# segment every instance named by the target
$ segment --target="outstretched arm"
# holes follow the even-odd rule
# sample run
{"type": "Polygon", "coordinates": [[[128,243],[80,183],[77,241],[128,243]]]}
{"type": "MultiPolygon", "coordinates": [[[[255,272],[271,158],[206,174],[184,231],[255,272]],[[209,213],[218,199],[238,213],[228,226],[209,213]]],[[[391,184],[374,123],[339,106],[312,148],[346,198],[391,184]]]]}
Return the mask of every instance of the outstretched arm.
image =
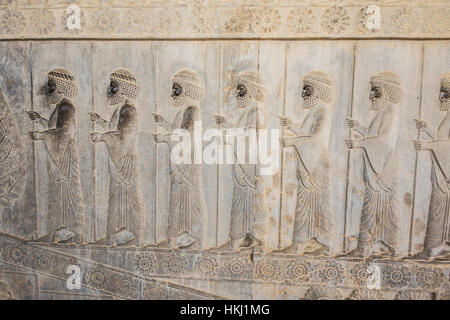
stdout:
{"type": "Polygon", "coordinates": [[[361,136],[366,137],[368,133],[368,128],[360,124],[358,120],[350,118],[348,118],[346,119],[347,125],[348,127],[357,131],[361,136]]]}
{"type": "Polygon", "coordinates": [[[47,129],[48,127],[49,120],[41,116],[38,112],[34,111],[27,111],[27,113],[29,117],[32,121],[35,121],[45,128],[47,129]]]}
{"type": "Polygon", "coordinates": [[[94,112],[89,112],[90,120],[96,124],[100,125],[102,128],[106,129],[108,126],[108,121],[105,120],[101,118],[99,114],[94,112]]]}
{"type": "Polygon", "coordinates": [[[111,132],[101,133],[95,132],[91,133],[91,138],[94,143],[103,142],[110,145],[114,142],[112,141],[115,140],[119,137],[119,131],[109,131],[111,132]]]}
{"type": "Polygon", "coordinates": [[[155,123],[156,123],[162,127],[168,132],[171,132],[172,126],[172,124],[162,116],[161,115],[156,113],[152,113],[155,123]]]}
{"type": "Polygon", "coordinates": [[[416,128],[421,132],[425,133],[431,140],[435,140],[434,139],[433,131],[437,131],[435,129],[428,127],[427,123],[423,120],[419,120],[415,119],[416,124],[416,128]]]}

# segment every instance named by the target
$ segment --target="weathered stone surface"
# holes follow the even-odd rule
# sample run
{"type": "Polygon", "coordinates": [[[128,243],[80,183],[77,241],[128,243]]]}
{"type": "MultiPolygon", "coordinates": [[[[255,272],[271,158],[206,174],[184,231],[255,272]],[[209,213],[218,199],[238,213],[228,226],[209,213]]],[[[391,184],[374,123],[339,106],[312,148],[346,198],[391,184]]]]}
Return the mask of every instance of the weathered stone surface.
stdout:
{"type": "Polygon", "coordinates": [[[0,19],[2,29],[0,51],[0,299],[448,299],[450,294],[450,189],[449,175],[450,37],[448,4],[438,1],[413,3],[378,1],[367,11],[369,3],[273,1],[142,1],[105,6],[96,1],[58,1],[44,7],[40,1],[18,1],[1,6],[0,19]],[[227,134],[238,127],[261,138],[268,131],[268,144],[252,142],[242,148],[217,134],[227,134]],[[224,155],[234,160],[258,151],[260,163],[216,163],[217,148],[225,146],[224,155]],[[189,132],[194,141],[192,154],[186,154],[172,137],[189,132]],[[80,28],[70,29],[66,21],[80,22],[80,28]],[[269,164],[260,159],[269,146],[269,164]],[[192,162],[176,162],[180,154],[192,162]],[[80,8],[80,21],[71,20],[80,8]],[[69,3],[79,6],[66,11],[69,3]]]}

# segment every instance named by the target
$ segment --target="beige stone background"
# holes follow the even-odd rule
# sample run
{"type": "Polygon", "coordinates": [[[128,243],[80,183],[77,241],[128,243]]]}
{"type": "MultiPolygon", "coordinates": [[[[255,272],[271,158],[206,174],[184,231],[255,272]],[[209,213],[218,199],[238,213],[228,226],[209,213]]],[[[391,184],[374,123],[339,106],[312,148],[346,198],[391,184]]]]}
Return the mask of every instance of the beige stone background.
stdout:
{"type": "MultiPolygon", "coordinates": [[[[17,299],[391,299],[448,299],[450,294],[450,266],[448,260],[402,259],[423,249],[431,192],[431,162],[429,156],[414,149],[413,141],[418,137],[414,119],[423,118],[434,128],[443,120],[438,104],[440,78],[450,70],[450,9],[447,1],[311,1],[281,0],[179,1],[175,0],[109,1],[25,1],[0,1],[0,84],[16,123],[15,135],[24,150],[19,164],[25,170],[24,180],[12,203],[0,204],[0,283],[17,299]],[[328,73],[336,85],[329,149],[331,168],[330,188],[334,227],[332,233],[323,236],[331,245],[331,254],[336,255],[355,246],[362,206],[361,159],[348,151],[345,140],[350,135],[344,121],[350,114],[367,126],[372,116],[369,108],[370,76],[386,69],[400,76],[404,93],[397,110],[400,115],[395,150],[398,166],[393,179],[398,187],[395,213],[399,227],[395,258],[365,260],[357,258],[206,251],[100,247],[36,244],[26,242],[45,235],[48,200],[47,154],[43,144],[32,143],[26,132],[40,128],[26,117],[26,111],[35,110],[48,117],[51,111],[41,90],[51,69],[64,68],[72,73],[80,88],[75,102],[77,109],[77,145],[80,157],[80,174],[86,215],[85,236],[88,241],[98,240],[106,234],[108,175],[106,146],[92,144],[88,133],[96,129],[87,114],[93,110],[108,120],[113,110],[108,107],[106,92],[111,71],[123,68],[130,70],[140,83],[142,95],[137,99],[139,170],[146,222],[145,239],[149,245],[166,237],[169,194],[168,149],[164,146],[154,144],[151,133],[156,130],[151,112],[158,112],[172,121],[175,115],[170,96],[172,75],[182,69],[196,70],[207,92],[201,106],[203,130],[215,127],[213,115],[220,113],[232,117],[234,110],[223,98],[229,74],[245,67],[257,69],[265,81],[268,94],[264,102],[268,128],[280,129],[279,116],[286,115],[299,122],[306,114],[300,107],[301,75],[317,68],[328,73]],[[82,272],[82,289],[70,291],[66,285],[68,265],[79,265],[82,272]],[[68,30],[66,8],[75,3],[81,10],[81,30],[68,30]],[[380,7],[380,30],[368,30],[366,9],[370,4],[380,7]],[[376,268],[381,282],[375,290],[369,290],[359,271],[376,268]],[[149,262],[152,268],[142,268],[143,262],[149,262]],[[398,281],[391,281],[394,274],[402,278],[398,281]]],[[[285,150],[280,174],[264,178],[269,212],[267,219],[267,251],[288,246],[292,243],[296,188],[295,169],[292,152],[285,150]]],[[[230,166],[203,165],[203,190],[208,208],[206,246],[212,247],[225,243],[229,235],[232,187],[230,166]]]]}

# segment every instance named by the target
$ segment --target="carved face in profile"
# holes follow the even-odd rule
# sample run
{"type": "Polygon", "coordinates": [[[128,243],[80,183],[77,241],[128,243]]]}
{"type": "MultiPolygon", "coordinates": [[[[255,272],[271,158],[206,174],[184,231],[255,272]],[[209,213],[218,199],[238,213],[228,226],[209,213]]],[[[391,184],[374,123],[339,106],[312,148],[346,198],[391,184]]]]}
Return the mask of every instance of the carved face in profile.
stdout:
{"type": "Polygon", "coordinates": [[[48,79],[46,89],[46,93],[50,104],[56,104],[60,102],[63,98],[63,96],[58,90],[56,82],[52,79],[48,79]]]}
{"type": "Polygon", "coordinates": [[[448,111],[450,106],[450,88],[444,87],[446,86],[441,86],[440,91],[439,97],[440,103],[440,110],[443,111],[448,111]]]}
{"type": "Polygon", "coordinates": [[[369,97],[369,99],[371,102],[371,109],[374,110],[378,110],[386,106],[388,101],[385,96],[384,91],[384,89],[380,86],[376,85],[372,85],[369,97]]]}
{"type": "Polygon", "coordinates": [[[319,99],[316,93],[316,89],[310,84],[304,84],[302,89],[301,96],[303,100],[303,108],[309,109],[310,108],[317,106],[319,102],[319,99]]]}
{"type": "Polygon", "coordinates": [[[181,107],[185,105],[189,102],[182,84],[174,81],[172,87],[171,98],[172,96],[173,102],[173,106],[176,107],[181,107]]]}
{"type": "Polygon", "coordinates": [[[244,108],[250,104],[252,102],[251,101],[247,86],[241,83],[238,83],[236,87],[236,91],[235,91],[237,102],[237,107],[240,108],[244,108]]]}
{"type": "Polygon", "coordinates": [[[123,101],[124,100],[124,96],[120,93],[120,87],[118,83],[113,80],[111,80],[107,90],[107,94],[111,104],[114,105],[115,105],[123,101]]]}

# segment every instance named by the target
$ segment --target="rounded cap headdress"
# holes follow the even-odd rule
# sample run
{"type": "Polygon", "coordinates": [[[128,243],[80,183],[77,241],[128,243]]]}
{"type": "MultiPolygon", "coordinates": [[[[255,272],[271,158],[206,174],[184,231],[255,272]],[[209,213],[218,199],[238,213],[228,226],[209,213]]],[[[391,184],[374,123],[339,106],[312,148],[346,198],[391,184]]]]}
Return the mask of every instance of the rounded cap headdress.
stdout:
{"type": "Polygon", "coordinates": [[[305,74],[302,78],[304,84],[312,85],[317,91],[317,97],[323,102],[328,104],[333,102],[335,96],[334,83],[330,76],[326,73],[322,71],[314,70],[305,74]]]}
{"type": "Polygon", "coordinates": [[[124,69],[120,69],[113,72],[110,76],[110,80],[116,82],[119,88],[119,90],[117,94],[111,98],[113,104],[121,103],[125,98],[129,99],[133,101],[139,97],[140,93],[140,87],[134,75],[129,71],[124,69]]]}
{"type": "Polygon", "coordinates": [[[391,72],[387,71],[382,72],[376,74],[376,75],[372,76],[370,81],[372,85],[378,86],[382,87],[385,91],[390,102],[397,105],[400,101],[401,95],[401,85],[399,77],[395,74],[391,72]]]}
{"type": "Polygon", "coordinates": [[[198,76],[195,72],[188,70],[183,70],[176,73],[173,77],[173,82],[179,84],[182,88],[182,95],[184,95],[193,101],[198,102],[202,99],[204,94],[203,89],[201,85],[201,82],[198,76]]]}
{"type": "Polygon", "coordinates": [[[50,103],[57,103],[64,98],[72,99],[76,97],[78,93],[78,87],[72,74],[66,70],[62,69],[54,69],[48,73],[48,79],[53,81],[56,85],[56,89],[49,97],[50,103]]]}

